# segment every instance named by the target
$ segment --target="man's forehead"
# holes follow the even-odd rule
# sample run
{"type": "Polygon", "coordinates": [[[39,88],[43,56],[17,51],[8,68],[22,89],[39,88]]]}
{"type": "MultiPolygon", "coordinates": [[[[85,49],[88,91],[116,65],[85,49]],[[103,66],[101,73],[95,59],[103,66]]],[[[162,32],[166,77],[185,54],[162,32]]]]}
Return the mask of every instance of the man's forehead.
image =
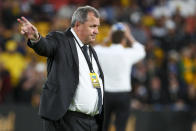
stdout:
{"type": "Polygon", "coordinates": [[[94,17],[98,19],[99,19],[99,16],[98,18],[94,12],[88,12],[87,17],[87,18],[90,17],[94,17]]]}
{"type": "Polygon", "coordinates": [[[94,15],[88,15],[86,23],[87,22],[92,22],[98,24],[96,25],[100,25],[100,19],[94,15]]]}

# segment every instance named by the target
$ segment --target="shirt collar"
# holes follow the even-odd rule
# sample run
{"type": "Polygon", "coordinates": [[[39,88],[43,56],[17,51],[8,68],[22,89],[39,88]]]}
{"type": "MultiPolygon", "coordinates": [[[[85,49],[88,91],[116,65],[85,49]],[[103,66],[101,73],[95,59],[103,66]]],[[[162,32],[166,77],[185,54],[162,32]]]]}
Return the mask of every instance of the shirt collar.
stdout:
{"type": "MultiPolygon", "coordinates": [[[[71,28],[71,31],[75,38],[78,42],[81,47],[85,46],[84,45],[80,39],[78,37],[73,28],[71,28]]],[[[89,47],[89,45],[86,46],[89,47]]]]}

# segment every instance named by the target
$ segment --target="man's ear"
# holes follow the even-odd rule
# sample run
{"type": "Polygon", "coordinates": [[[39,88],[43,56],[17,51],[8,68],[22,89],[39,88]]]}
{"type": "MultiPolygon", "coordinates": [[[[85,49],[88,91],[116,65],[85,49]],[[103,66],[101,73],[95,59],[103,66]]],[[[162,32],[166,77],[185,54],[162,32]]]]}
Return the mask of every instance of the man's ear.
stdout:
{"type": "Polygon", "coordinates": [[[77,28],[82,24],[80,22],[76,21],[75,25],[77,28]]]}
{"type": "Polygon", "coordinates": [[[76,21],[78,22],[75,23],[75,29],[78,31],[82,30],[81,29],[81,22],[76,21]]]}

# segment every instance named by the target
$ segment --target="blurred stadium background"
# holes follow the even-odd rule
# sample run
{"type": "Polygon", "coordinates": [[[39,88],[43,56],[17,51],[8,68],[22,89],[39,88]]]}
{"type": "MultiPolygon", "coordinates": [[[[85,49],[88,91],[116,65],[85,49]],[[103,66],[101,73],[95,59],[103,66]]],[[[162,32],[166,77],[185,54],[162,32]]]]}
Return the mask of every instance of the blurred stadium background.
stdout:
{"type": "MultiPolygon", "coordinates": [[[[112,25],[117,22],[124,22],[129,23],[134,37],[140,42],[145,45],[147,55],[145,59],[134,66],[133,73],[131,74],[133,87],[132,100],[129,107],[132,111],[127,127],[127,131],[196,131],[196,0],[0,0],[0,131],[42,131],[41,121],[37,114],[39,104],[41,88],[46,76],[46,59],[35,54],[31,49],[26,46],[26,41],[24,37],[20,35],[20,28],[16,19],[21,16],[25,16],[29,20],[37,27],[40,33],[44,36],[50,31],[59,30],[65,30],[69,25],[71,16],[73,12],[78,6],[87,4],[95,7],[101,12],[101,23],[100,32],[97,38],[97,44],[102,43],[105,39],[112,25]]],[[[110,131],[116,131],[112,122],[110,131]]]]}

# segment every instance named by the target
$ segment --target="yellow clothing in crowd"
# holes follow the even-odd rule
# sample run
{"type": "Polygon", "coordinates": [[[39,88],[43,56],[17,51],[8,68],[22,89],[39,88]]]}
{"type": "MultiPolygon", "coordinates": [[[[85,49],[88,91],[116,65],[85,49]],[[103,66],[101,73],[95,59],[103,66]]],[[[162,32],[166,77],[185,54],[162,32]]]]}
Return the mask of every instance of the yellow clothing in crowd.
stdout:
{"type": "Polygon", "coordinates": [[[11,82],[13,86],[17,86],[16,85],[20,78],[23,71],[26,67],[27,64],[25,59],[24,56],[23,56],[19,53],[15,51],[17,47],[17,44],[13,41],[8,41],[6,44],[6,52],[2,52],[0,55],[0,63],[2,63],[6,69],[10,72],[11,78],[11,82]]]}
{"type": "Polygon", "coordinates": [[[0,55],[0,62],[3,63],[4,67],[10,72],[11,78],[11,82],[14,87],[17,83],[23,71],[26,66],[26,62],[23,56],[19,53],[13,53],[11,54],[6,52],[1,54],[0,55]]]}

